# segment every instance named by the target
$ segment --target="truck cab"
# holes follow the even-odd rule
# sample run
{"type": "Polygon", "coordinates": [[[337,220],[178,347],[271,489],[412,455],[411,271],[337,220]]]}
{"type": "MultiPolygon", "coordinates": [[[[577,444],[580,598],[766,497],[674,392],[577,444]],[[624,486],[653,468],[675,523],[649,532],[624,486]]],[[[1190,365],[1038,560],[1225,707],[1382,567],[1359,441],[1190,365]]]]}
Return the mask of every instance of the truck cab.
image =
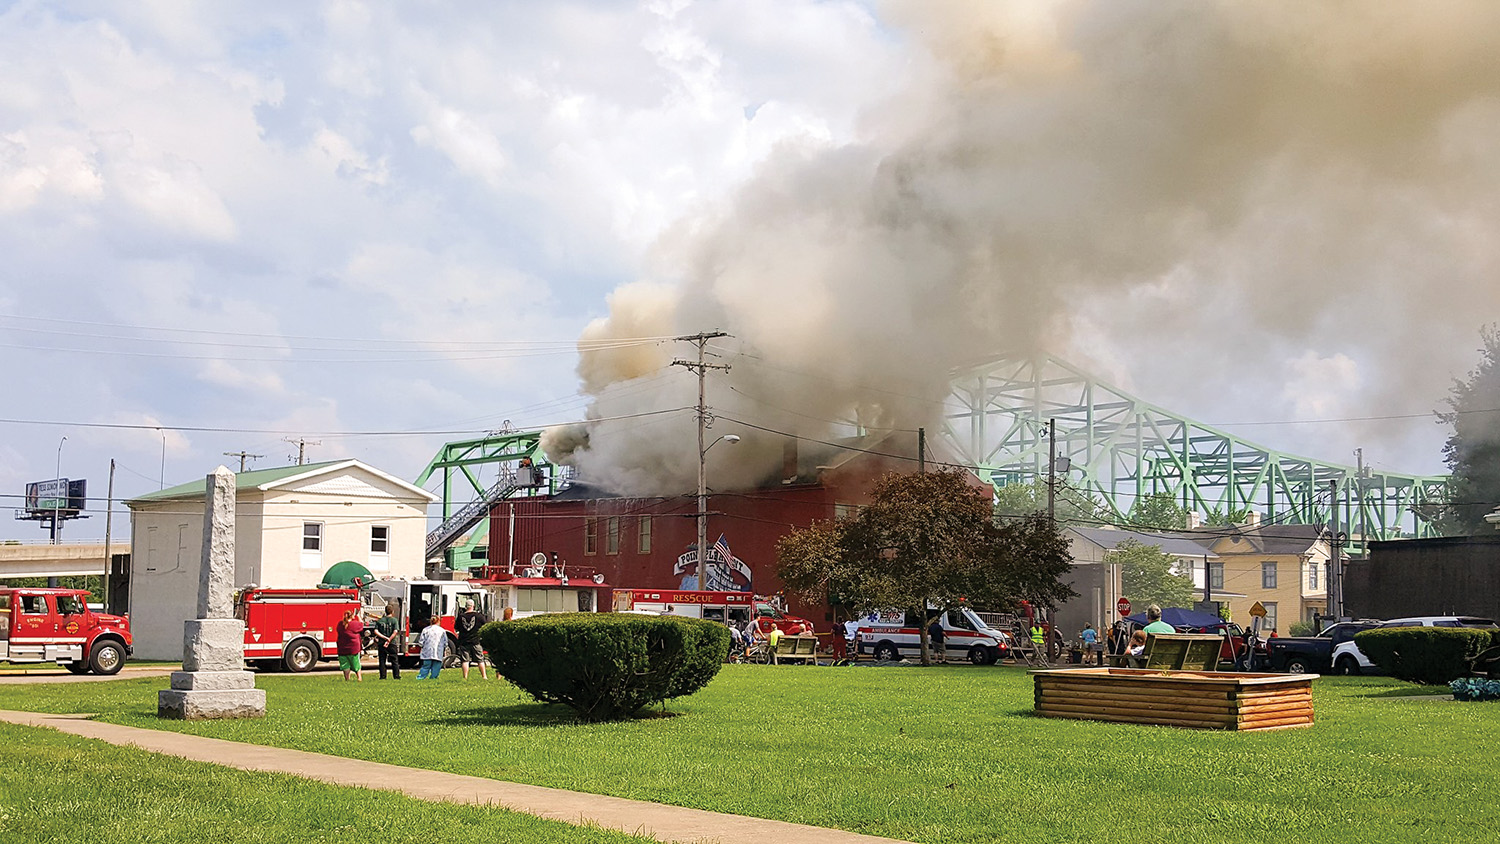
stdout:
{"type": "Polygon", "coordinates": [[[89,591],[65,589],[0,588],[0,660],[16,663],[34,663],[53,662],[76,674],[91,672],[103,675],[117,674],[133,650],[128,618],[95,612],[88,604],[89,591]]]}

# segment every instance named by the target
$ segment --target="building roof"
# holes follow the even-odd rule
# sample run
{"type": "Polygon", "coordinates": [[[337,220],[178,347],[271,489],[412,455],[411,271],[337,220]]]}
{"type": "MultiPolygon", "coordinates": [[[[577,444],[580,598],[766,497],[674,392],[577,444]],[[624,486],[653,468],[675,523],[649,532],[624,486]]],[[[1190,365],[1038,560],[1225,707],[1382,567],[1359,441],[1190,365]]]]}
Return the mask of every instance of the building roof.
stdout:
{"type": "Polygon", "coordinates": [[[1243,539],[1249,542],[1251,549],[1256,553],[1272,555],[1298,555],[1305,554],[1322,539],[1325,528],[1320,525],[1280,524],[1262,524],[1252,526],[1217,526],[1198,528],[1195,532],[1201,535],[1200,542],[1211,544],[1223,539],[1243,539]]]}
{"type": "Polygon", "coordinates": [[[1119,544],[1132,539],[1143,545],[1159,547],[1162,552],[1170,555],[1217,558],[1216,554],[1199,541],[1177,535],[1152,533],[1122,529],[1081,527],[1069,527],[1069,531],[1107,551],[1116,548],[1119,544]]]}
{"type": "MultiPolygon", "coordinates": [[[[255,490],[268,491],[301,480],[339,472],[349,468],[357,468],[375,475],[429,501],[436,500],[438,496],[424,489],[354,459],[346,459],[249,471],[235,474],[235,492],[255,490]]],[[[179,499],[202,498],[205,493],[205,479],[200,479],[126,500],[125,505],[179,499]]]]}

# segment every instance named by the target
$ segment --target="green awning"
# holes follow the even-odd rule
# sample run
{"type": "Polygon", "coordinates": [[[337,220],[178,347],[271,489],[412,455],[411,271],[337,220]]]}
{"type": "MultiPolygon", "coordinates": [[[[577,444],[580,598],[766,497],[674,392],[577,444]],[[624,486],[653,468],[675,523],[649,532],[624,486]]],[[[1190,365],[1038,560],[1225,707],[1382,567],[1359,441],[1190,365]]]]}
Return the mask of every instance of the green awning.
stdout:
{"type": "Polygon", "coordinates": [[[374,578],[371,572],[365,567],[357,562],[346,560],[337,563],[330,567],[324,575],[318,588],[352,588],[372,582],[374,578]]]}

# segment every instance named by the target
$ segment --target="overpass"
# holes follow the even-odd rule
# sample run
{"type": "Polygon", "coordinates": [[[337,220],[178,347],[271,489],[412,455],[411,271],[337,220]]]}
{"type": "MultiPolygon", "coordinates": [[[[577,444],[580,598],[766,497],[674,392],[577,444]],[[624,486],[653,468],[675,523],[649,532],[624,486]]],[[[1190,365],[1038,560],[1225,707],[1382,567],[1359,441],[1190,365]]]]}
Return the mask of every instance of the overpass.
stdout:
{"type": "MultiPolygon", "coordinates": [[[[54,577],[88,575],[103,575],[106,571],[105,547],[103,541],[88,543],[75,543],[53,544],[9,542],[0,543],[0,583],[10,578],[31,577],[54,577]]],[[[130,549],[129,541],[111,543],[111,551],[115,557],[128,556],[130,549]]]]}

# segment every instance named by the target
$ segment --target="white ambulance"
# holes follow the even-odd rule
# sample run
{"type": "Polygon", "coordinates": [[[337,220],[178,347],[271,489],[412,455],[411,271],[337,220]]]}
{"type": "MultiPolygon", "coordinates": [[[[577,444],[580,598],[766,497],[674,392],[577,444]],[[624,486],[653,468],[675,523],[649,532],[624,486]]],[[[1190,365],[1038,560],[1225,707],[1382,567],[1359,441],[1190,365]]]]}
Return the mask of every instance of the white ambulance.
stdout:
{"type": "MultiPolygon", "coordinates": [[[[1011,646],[1009,634],[990,627],[973,611],[964,606],[948,610],[940,616],[944,637],[945,658],[950,661],[965,659],[976,665],[992,664],[1009,656],[1011,646]]],[[[879,660],[894,661],[904,657],[920,658],[921,648],[917,619],[900,610],[873,612],[861,619],[856,634],[857,648],[859,655],[872,655],[879,660]]]]}

